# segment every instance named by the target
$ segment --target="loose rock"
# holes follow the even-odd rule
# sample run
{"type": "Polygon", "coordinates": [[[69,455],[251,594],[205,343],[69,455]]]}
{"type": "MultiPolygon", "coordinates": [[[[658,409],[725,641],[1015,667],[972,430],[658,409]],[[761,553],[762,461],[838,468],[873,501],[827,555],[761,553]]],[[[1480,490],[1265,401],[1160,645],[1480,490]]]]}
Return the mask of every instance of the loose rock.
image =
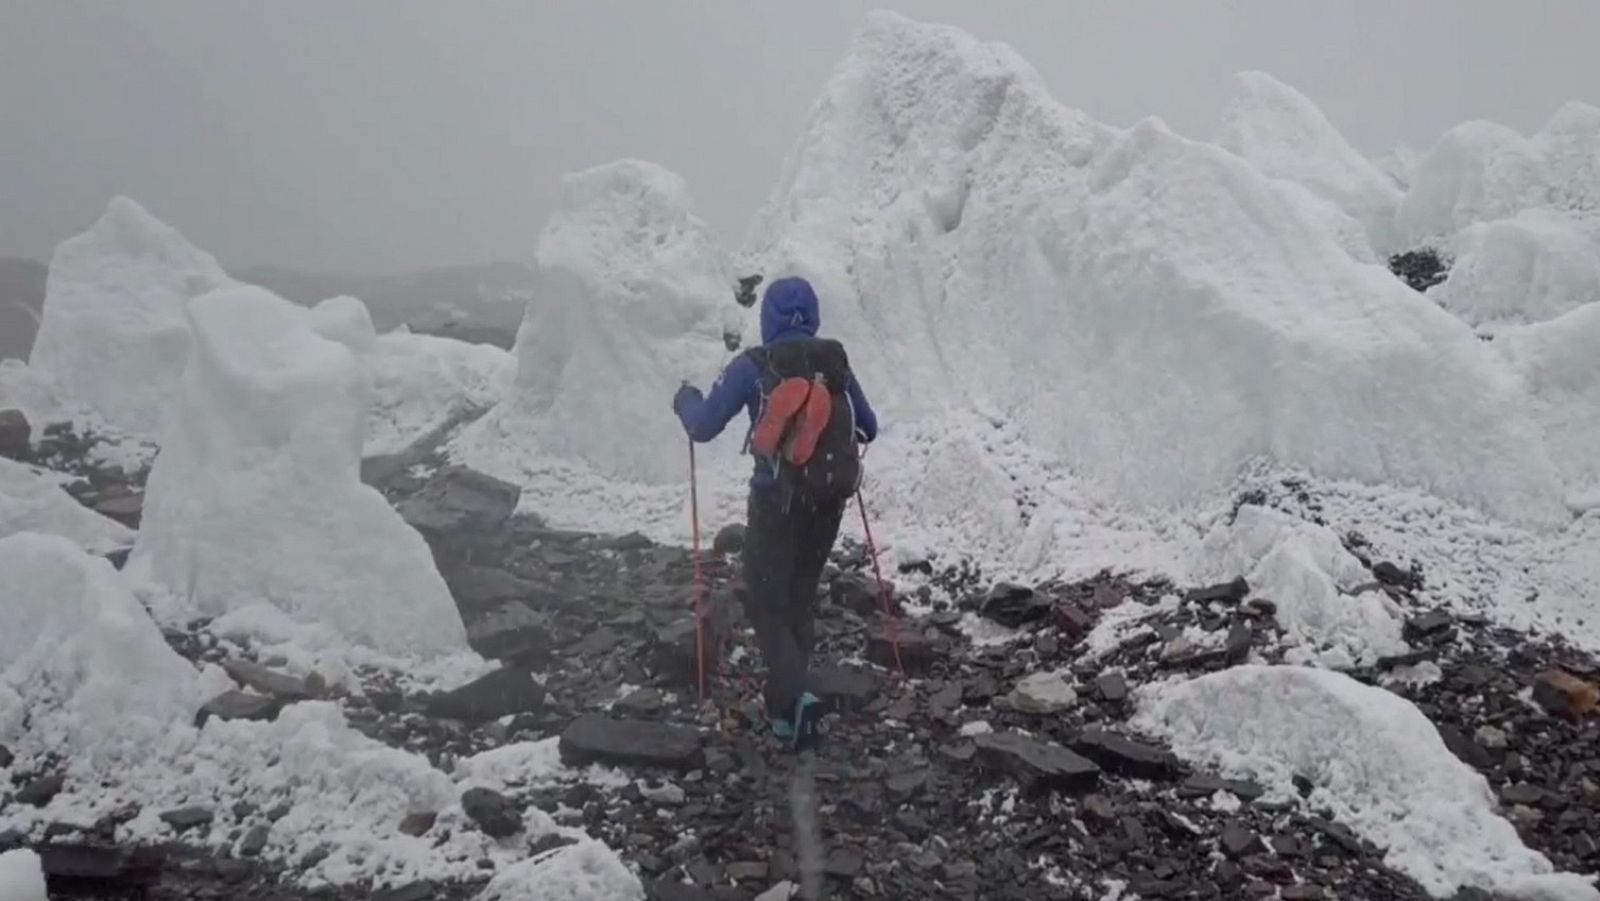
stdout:
{"type": "Polygon", "coordinates": [[[523,830],[521,811],[506,797],[490,789],[478,787],[467,790],[460,798],[465,814],[486,834],[494,838],[507,838],[523,830]]]}
{"type": "Polygon", "coordinates": [[[1006,772],[1018,780],[1030,792],[1039,790],[1077,792],[1090,790],[1099,782],[1100,768],[1093,762],[1059,745],[1010,732],[977,735],[974,741],[977,760],[984,766],[1006,772]]]}
{"type": "Polygon", "coordinates": [[[15,802],[42,808],[51,802],[65,787],[65,777],[59,773],[34,780],[24,785],[15,795],[15,802]]]}
{"type": "Polygon", "coordinates": [[[31,427],[23,412],[14,409],[0,410],[0,456],[24,462],[29,458],[31,447],[31,427]]]}
{"type": "Polygon", "coordinates": [[[1049,714],[1072,708],[1077,702],[1077,695],[1071,684],[1059,673],[1046,672],[1032,674],[1019,681],[1007,699],[1012,707],[1022,712],[1038,714],[1049,714]]]}
{"type": "Polygon", "coordinates": [[[181,833],[197,827],[210,825],[214,819],[214,813],[208,808],[197,806],[191,806],[170,811],[160,814],[160,819],[176,831],[181,833]]]}
{"type": "Polygon", "coordinates": [[[483,722],[505,716],[534,711],[542,708],[545,698],[545,689],[534,681],[529,671],[515,667],[505,667],[449,692],[433,696],[427,701],[427,710],[430,716],[473,722],[483,722]]]}
{"type": "Polygon", "coordinates": [[[268,696],[240,691],[230,690],[207,701],[196,714],[196,726],[203,726],[207,719],[214,716],[222,720],[245,720],[268,721],[275,719],[282,705],[279,700],[268,696]]]}
{"type": "Polygon", "coordinates": [[[572,722],[562,734],[558,747],[562,760],[568,764],[581,765],[598,762],[620,765],[657,766],[685,770],[699,769],[704,760],[700,735],[696,730],[663,723],[623,720],[595,714],[585,714],[572,722]]]}
{"type": "Polygon", "coordinates": [[[1040,621],[1048,615],[1053,606],[1052,602],[1026,586],[1003,583],[993,587],[981,605],[981,615],[1008,628],[1018,628],[1026,624],[1040,621]]]}
{"type": "Polygon", "coordinates": [[[1533,699],[1549,713],[1573,719],[1580,719],[1594,712],[1600,701],[1600,690],[1595,685],[1562,670],[1548,670],[1537,674],[1533,690],[1533,699]]]}
{"type": "Polygon", "coordinates": [[[1086,729],[1071,744],[1072,748],[1107,769],[1133,778],[1158,779],[1170,778],[1176,774],[1177,766],[1176,758],[1168,752],[1132,740],[1118,734],[1099,729],[1086,729]]]}
{"type": "Polygon", "coordinates": [[[285,700],[305,700],[313,697],[305,679],[278,672],[247,660],[229,659],[222,663],[223,669],[234,681],[247,688],[252,688],[264,694],[272,695],[285,700]]]}
{"type": "Polygon", "coordinates": [[[1189,602],[1201,604],[1215,603],[1236,604],[1242,601],[1248,596],[1250,589],[1248,582],[1242,576],[1232,581],[1189,591],[1185,597],[1189,602]]]}

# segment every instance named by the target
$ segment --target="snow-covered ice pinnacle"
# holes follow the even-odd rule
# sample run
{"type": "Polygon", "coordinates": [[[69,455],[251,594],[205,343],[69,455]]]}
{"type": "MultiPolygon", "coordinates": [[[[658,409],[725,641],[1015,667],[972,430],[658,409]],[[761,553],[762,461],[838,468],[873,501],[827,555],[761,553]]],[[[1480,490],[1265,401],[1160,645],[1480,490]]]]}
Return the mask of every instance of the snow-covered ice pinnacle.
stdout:
{"type": "Polygon", "coordinates": [[[87,508],[62,489],[59,479],[34,468],[5,458],[0,458],[0,538],[22,532],[36,532],[64,536],[88,552],[101,554],[132,545],[134,532],[125,526],[87,508]]]}
{"type": "Polygon", "coordinates": [[[1540,901],[1595,901],[1600,895],[1585,877],[1556,873],[1549,859],[1525,846],[1512,825],[1497,814],[1495,798],[1486,780],[1449,751],[1430,721],[1409,701],[1335,672],[1291,666],[1244,666],[1182,682],[1168,683],[1143,691],[1134,725],[1166,737],[1180,757],[1219,768],[1228,776],[1255,778],[1286,797],[1294,797],[1293,776],[1306,777],[1315,787],[1307,803],[1332,812],[1335,818],[1386,851],[1385,863],[1413,877],[1435,897],[1448,897],[1464,885],[1540,901]]]}
{"type": "Polygon", "coordinates": [[[22,533],[0,539],[0,612],[6,624],[0,631],[0,741],[23,759],[42,752],[64,754],[79,763],[124,761],[143,754],[146,742],[191,719],[202,700],[195,670],[169,647],[154,622],[106,561],[90,556],[64,537],[22,533]]]}
{"type": "Polygon", "coordinates": [[[372,388],[372,402],[368,417],[364,455],[396,453],[464,409],[490,407],[507,396],[516,371],[515,356],[498,347],[432,335],[395,331],[378,336],[363,360],[372,388]]]}
{"type": "Polygon", "coordinates": [[[40,327],[29,360],[31,369],[52,380],[67,400],[86,405],[112,426],[140,437],[159,438],[163,415],[177,389],[190,342],[183,307],[191,299],[232,282],[212,257],[192,245],[181,235],[128,198],[113,198],[102,218],[86,232],[60,244],[51,261],[40,327]]]}
{"type": "Polygon", "coordinates": [[[1344,249],[1322,205],[1218,146],[1183,139],[1153,120],[1119,133],[1055,102],[1029,66],[1005,47],[887,13],[872,16],[824,91],[778,186],[756,223],[748,253],[766,273],[810,276],[823,300],[824,330],[850,343],[866,389],[893,423],[943,405],[978,405],[1023,425],[1027,439],[1132,505],[1181,506],[1225,490],[1248,463],[1265,458],[1327,477],[1418,487],[1522,521],[1554,526],[1564,520],[1561,485],[1513,377],[1461,322],[1398,282],[1380,266],[1360,264],[1344,249]]]}
{"type": "Polygon", "coordinates": [[[1600,217],[1600,108],[1574,102],[1563,105],[1539,131],[1527,139],[1505,126],[1483,121],[1467,122],[1448,131],[1414,170],[1412,184],[1396,213],[1397,237],[1408,246],[1444,243],[1452,235],[1474,223],[1509,218],[1526,209],[1549,208],[1589,219],[1600,217]]]}
{"type": "Polygon", "coordinates": [[[372,350],[377,340],[377,334],[368,308],[362,300],[346,295],[324,299],[311,309],[311,320],[313,329],[324,338],[343,344],[355,352],[362,353],[372,350]]]}
{"type": "Polygon", "coordinates": [[[1256,596],[1272,600],[1277,606],[1277,620],[1287,633],[1287,640],[1301,646],[1290,652],[1298,659],[1314,659],[1337,668],[1354,664],[1372,665],[1379,657],[1407,652],[1400,612],[1381,590],[1354,596],[1343,594],[1373,579],[1331,529],[1256,505],[1243,505],[1231,524],[1219,524],[1204,538],[1193,570],[1198,579],[1216,583],[1244,575],[1256,596]]]}
{"type": "Polygon", "coordinates": [[[1216,141],[1220,146],[1245,158],[1270,177],[1292,181],[1331,201],[1365,227],[1372,246],[1383,253],[1393,249],[1393,217],[1402,193],[1395,181],[1352,147],[1312,101],[1293,88],[1260,71],[1250,71],[1236,74],[1234,95],[1224,110],[1216,141]]]}
{"type": "Polygon", "coordinates": [[[395,655],[427,655],[463,649],[466,641],[460,617],[420,535],[404,523],[379,493],[358,481],[369,386],[355,355],[344,345],[323,338],[314,330],[312,313],[256,287],[223,289],[193,301],[187,308],[193,343],[163,449],[151,471],[141,529],[130,566],[135,576],[152,580],[186,611],[214,615],[265,601],[301,621],[327,625],[350,641],[395,655]]]}
{"type": "Polygon", "coordinates": [[[1600,301],[1600,215],[1587,222],[1561,211],[1542,208],[1524,210],[1510,218],[1470,224],[1445,244],[1445,249],[1454,259],[1446,281],[1429,290],[1428,296],[1471,325],[1480,326],[1547,321],[1583,305],[1600,301]]]}
{"type": "MultiPolygon", "coordinates": [[[[669,407],[673,393],[685,378],[704,386],[729,357],[723,343],[723,307],[732,304],[733,281],[727,256],[704,223],[694,215],[683,179],[653,164],[625,159],[564,177],[561,204],[539,236],[535,292],[516,342],[517,371],[512,396],[461,442],[465,459],[493,472],[497,450],[525,454],[529,445],[552,457],[581,461],[603,476],[656,483],[682,479],[684,436],[669,407]]],[[[730,440],[712,451],[718,455],[739,442],[730,440]]]]}
{"type": "Polygon", "coordinates": [[[1589,303],[1550,321],[1502,330],[1493,344],[1504,354],[1522,378],[1532,399],[1533,413],[1544,429],[1545,441],[1567,485],[1569,506],[1582,509],[1593,505],[1593,499],[1600,495],[1600,303],[1589,303]]]}

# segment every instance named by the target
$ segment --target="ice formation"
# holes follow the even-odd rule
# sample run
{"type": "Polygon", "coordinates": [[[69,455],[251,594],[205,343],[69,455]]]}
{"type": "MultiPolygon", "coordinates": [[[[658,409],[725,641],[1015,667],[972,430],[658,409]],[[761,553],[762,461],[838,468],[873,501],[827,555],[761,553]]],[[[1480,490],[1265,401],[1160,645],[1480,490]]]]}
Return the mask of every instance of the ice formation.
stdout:
{"type": "Polygon", "coordinates": [[[376,344],[377,334],[369,311],[365,303],[347,294],[323,300],[311,309],[310,319],[313,330],[323,337],[342,344],[358,354],[371,351],[376,344]]]}
{"type": "Polygon", "coordinates": [[[128,198],[113,198],[104,216],[88,231],[59,245],[51,262],[41,324],[29,359],[30,369],[51,380],[66,399],[87,406],[113,427],[141,437],[159,438],[163,416],[175,394],[190,342],[183,309],[190,299],[232,283],[214,260],[128,198]]]}
{"type": "Polygon", "coordinates": [[[1521,376],[1532,399],[1533,413],[1544,429],[1545,442],[1568,487],[1568,506],[1580,509],[1589,508],[1600,493],[1600,303],[1590,303],[1549,321],[1503,330],[1494,342],[1521,376]]]}
{"type": "Polygon", "coordinates": [[[1243,157],[1267,176],[1295,182],[1334,204],[1363,225],[1372,247],[1387,253],[1394,243],[1393,220],[1402,192],[1394,180],[1352,147],[1309,98],[1262,72],[1253,71],[1235,75],[1235,94],[1225,109],[1215,143],[1243,157]]]}
{"type": "Polygon", "coordinates": [[[1600,109],[1580,103],[1567,103],[1531,139],[1503,126],[1483,121],[1467,122],[1448,131],[1414,170],[1411,188],[1402,200],[1395,218],[1399,238],[1407,246],[1438,245],[1472,224],[1510,218],[1527,209],[1548,208],[1591,219],[1600,215],[1600,109]]]}
{"type": "Polygon", "coordinates": [[[1446,242],[1446,251],[1454,259],[1446,281],[1427,292],[1430,297],[1473,326],[1546,321],[1588,303],[1600,302],[1600,214],[1587,226],[1567,213],[1548,209],[1527,209],[1510,218],[1471,224],[1446,242]]]}
{"type": "MultiPolygon", "coordinates": [[[[467,460],[491,471],[504,468],[494,460],[501,453],[525,455],[529,447],[544,455],[581,462],[602,476],[657,483],[681,480],[684,468],[682,431],[669,407],[673,393],[686,378],[705,387],[730,356],[723,343],[723,306],[732,304],[733,281],[728,260],[705,224],[690,212],[690,200],[683,179],[652,164],[622,160],[565,177],[561,204],[539,237],[535,291],[515,346],[517,369],[511,398],[472,430],[459,447],[467,460]]],[[[712,454],[725,455],[733,441],[719,446],[712,454]]]]}
{"type": "Polygon", "coordinates": [[[508,395],[516,370],[515,357],[501,348],[444,337],[398,331],[380,335],[363,360],[372,386],[372,402],[367,421],[365,456],[397,452],[465,410],[489,408],[508,395]]]}
{"type": "Polygon", "coordinates": [[[323,338],[314,330],[312,313],[256,287],[223,289],[191,302],[188,313],[193,342],[163,449],[150,475],[142,526],[130,566],[137,576],[150,579],[184,610],[213,615],[264,600],[300,620],[328,625],[353,642],[395,655],[426,655],[465,648],[464,628],[423,539],[400,519],[378,492],[360,483],[358,471],[370,388],[355,356],[346,346],[323,338]]]}
{"type": "Polygon", "coordinates": [[[85,507],[63,490],[58,479],[40,470],[5,458],[0,458],[0,538],[23,532],[45,533],[66,537],[86,551],[101,554],[132,545],[134,532],[126,527],[85,507]]]}
{"type": "Polygon", "coordinates": [[[1372,581],[1371,575],[1330,529],[1255,505],[1243,505],[1231,524],[1219,524],[1203,540],[1193,572],[1201,581],[1220,582],[1244,575],[1251,586],[1253,595],[1272,600],[1277,606],[1277,618],[1289,641],[1302,646],[1290,651],[1291,659],[1316,661],[1338,668],[1357,664],[1372,665],[1381,656],[1403,653],[1409,649],[1402,637],[1401,613],[1382,591],[1369,591],[1353,596],[1346,593],[1372,581]]]}
{"type": "Polygon", "coordinates": [[[1595,901],[1600,895],[1583,876],[1555,873],[1549,859],[1525,846],[1512,825],[1497,814],[1494,794],[1484,778],[1450,753],[1427,717],[1408,701],[1335,672],[1291,666],[1244,666],[1182,682],[1169,683],[1144,691],[1134,725],[1164,736],[1182,758],[1221,768],[1226,775],[1257,779],[1282,796],[1296,798],[1293,777],[1305,777],[1315,786],[1307,801],[1314,808],[1331,810],[1335,818],[1386,851],[1385,863],[1411,876],[1436,897],[1448,897],[1464,885],[1542,901],[1595,901]]]}
{"type": "Polygon", "coordinates": [[[69,749],[74,766],[125,761],[142,755],[149,740],[192,718],[201,701],[196,671],[167,645],[158,628],[106,561],[89,556],[72,542],[59,536],[22,533],[0,538],[0,609],[5,611],[6,628],[0,630],[0,742],[23,760],[43,752],[61,753],[69,749]]]}
{"type": "Polygon", "coordinates": [[[885,12],[872,17],[828,86],[755,229],[750,254],[769,273],[795,272],[812,278],[823,300],[824,329],[863,349],[856,354],[867,390],[898,420],[949,404],[982,403],[1023,424],[1029,439],[1131,504],[1179,506],[1227,486],[1247,462],[1264,457],[1323,476],[1421,487],[1523,521],[1549,526],[1563,521],[1561,486],[1512,376],[1463,325],[1374,265],[1361,265],[1341,249],[1325,215],[1233,153],[1176,136],[1155,121],[1118,133],[1054,102],[1030,67],[1006,48],[885,12]]]}

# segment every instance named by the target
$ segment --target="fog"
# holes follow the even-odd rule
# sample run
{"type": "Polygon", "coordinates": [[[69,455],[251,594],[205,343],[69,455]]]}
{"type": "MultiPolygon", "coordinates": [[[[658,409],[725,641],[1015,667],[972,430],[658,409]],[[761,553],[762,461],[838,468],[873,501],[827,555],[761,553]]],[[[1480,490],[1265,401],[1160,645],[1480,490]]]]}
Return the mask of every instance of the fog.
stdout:
{"type": "Polygon", "coordinates": [[[1568,98],[1600,103],[1600,4],[1579,0],[1523,6],[1501,2],[1388,2],[1040,3],[1033,0],[769,3],[704,0],[447,4],[382,0],[263,3],[157,0],[116,5],[9,0],[0,9],[0,254],[46,258],[54,244],[90,224],[113,193],[128,193],[232,267],[269,263],[324,270],[393,271],[497,259],[528,261],[565,172],[624,156],[654,160],[688,177],[702,215],[734,242],[773,181],[827,75],[867,10],[887,4],[918,19],[954,23],[985,39],[1008,42],[1034,64],[1060,100],[1119,126],[1156,114],[1182,133],[1207,137],[1238,69],[1262,68],[1310,95],[1356,145],[1376,155],[1403,144],[1425,148],[1445,128],[1469,118],[1491,118],[1530,131],[1568,98]]]}

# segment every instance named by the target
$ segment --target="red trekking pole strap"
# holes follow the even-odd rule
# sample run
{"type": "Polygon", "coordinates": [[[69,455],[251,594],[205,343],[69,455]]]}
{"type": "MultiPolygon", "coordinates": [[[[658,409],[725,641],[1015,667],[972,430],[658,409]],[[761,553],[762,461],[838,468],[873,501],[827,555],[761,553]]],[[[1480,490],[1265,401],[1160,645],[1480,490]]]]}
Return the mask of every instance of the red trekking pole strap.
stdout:
{"type": "Polygon", "coordinates": [[[705,664],[705,578],[702,560],[700,526],[698,512],[697,472],[695,446],[692,437],[689,442],[692,534],[693,538],[693,607],[696,624],[696,652],[697,682],[700,702],[704,702],[706,695],[705,664]]]}
{"type": "Polygon", "coordinates": [[[897,620],[892,611],[892,590],[888,583],[883,579],[877,550],[872,534],[863,496],[859,488],[856,492],[856,498],[861,518],[868,553],[879,589],[886,637],[890,644],[896,674],[903,677],[904,670],[901,658],[897,631],[897,620]]]}

